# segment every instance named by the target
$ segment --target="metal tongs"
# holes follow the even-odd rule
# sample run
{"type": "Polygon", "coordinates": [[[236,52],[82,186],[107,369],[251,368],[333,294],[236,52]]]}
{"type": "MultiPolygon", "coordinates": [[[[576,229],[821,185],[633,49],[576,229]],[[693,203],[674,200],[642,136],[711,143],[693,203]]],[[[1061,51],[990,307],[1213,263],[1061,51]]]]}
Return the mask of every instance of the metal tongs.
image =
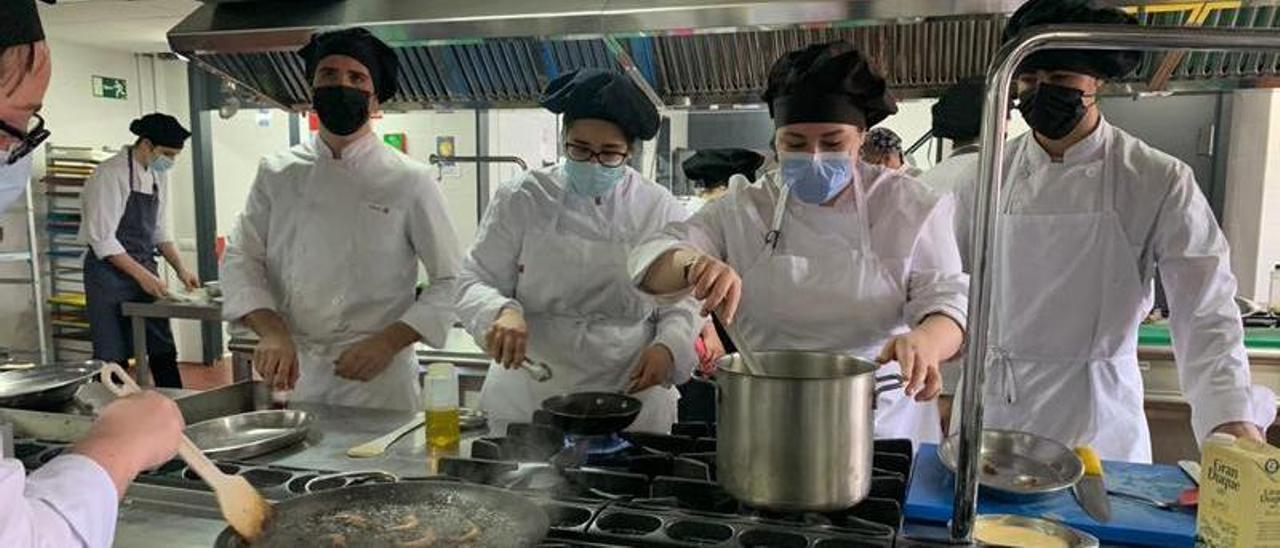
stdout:
{"type": "Polygon", "coordinates": [[[544,382],[552,378],[552,371],[545,363],[539,362],[535,362],[526,357],[523,360],[519,368],[523,370],[536,382],[544,382]]]}

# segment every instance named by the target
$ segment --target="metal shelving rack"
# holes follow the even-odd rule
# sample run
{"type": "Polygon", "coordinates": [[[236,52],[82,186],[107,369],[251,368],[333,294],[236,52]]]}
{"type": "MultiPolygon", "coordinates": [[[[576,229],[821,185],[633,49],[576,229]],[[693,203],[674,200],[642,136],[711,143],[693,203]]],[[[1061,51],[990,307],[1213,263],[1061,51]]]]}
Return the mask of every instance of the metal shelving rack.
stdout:
{"type": "MultiPolygon", "coordinates": [[[[29,268],[29,278],[10,278],[0,279],[0,283],[29,285],[31,287],[36,318],[44,318],[44,292],[38,253],[39,246],[36,229],[36,214],[31,185],[27,185],[23,200],[27,234],[27,249],[23,251],[8,251],[0,252],[0,263],[8,263],[25,262],[29,268]]],[[[44,322],[37,322],[38,354],[42,363],[48,362],[50,357],[50,346],[44,322]]],[[[17,354],[26,352],[11,352],[16,349],[5,349],[6,354],[14,354],[5,357],[19,358],[17,354]]]]}
{"type": "Polygon", "coordinates": [[[81,194],[85,183],[99,163],[109,157],[109,153],[104,150],[81,147],[63,147],[48,145],[46,149],[47,172],[42,180],[46,199],[45,242],[49,284],[47,321],[52,340],[53,358],[58,361],[70,361],[88,359],[92,354],[85,304],[82,263],[87,246],[77,241],[81,218],[81,194]]]}

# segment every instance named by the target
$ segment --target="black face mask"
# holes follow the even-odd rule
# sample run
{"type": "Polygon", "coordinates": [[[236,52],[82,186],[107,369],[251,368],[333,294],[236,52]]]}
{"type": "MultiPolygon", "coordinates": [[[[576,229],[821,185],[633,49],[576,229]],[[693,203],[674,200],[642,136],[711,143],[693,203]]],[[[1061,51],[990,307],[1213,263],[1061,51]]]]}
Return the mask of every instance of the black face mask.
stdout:
{"type": "Polygon", "coordinates": [[[1047,138],[1056,140],[1067,136],[1082,120],[1087,110],[1083,102],[1083,91],[1076,89],[1042,82],[1036,87],[1020,94],[1018,108],[1024,119],[1033,130],[1047,138]]]}
{"type": "Polygon", "coordinates": [[[326,129],[335,134],[341,136],[351,135],[365,125],[369,117],[369,93],[355,88],[344,86],[326,86],[315,88],[313,106],[319,119],[326,129]]]}

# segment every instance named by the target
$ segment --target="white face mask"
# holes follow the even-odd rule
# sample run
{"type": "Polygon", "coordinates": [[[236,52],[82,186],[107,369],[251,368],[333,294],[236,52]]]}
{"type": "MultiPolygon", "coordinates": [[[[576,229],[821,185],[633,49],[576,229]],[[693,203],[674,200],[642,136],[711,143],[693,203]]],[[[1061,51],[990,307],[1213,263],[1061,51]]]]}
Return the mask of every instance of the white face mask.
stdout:
{"type": "MultiPolygon", "coordinates": [[[[29,154],[14,163],[6,165],[0,164],[0,212],[6,210],[12,202],[21,197],[28,185],[32,174],[33,154],[29,154]]],[[[8,158],[8,150],[0,151],[0,158],[8,158]]]]}

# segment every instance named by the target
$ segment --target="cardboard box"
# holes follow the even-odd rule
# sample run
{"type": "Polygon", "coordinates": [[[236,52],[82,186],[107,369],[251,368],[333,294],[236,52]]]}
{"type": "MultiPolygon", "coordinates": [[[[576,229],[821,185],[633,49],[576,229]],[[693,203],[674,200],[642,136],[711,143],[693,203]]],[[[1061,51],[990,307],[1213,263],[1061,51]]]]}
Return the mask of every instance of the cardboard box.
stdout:
{"type": "Polygon", "coordinates": [[[1197,523],[1196,545],[1211,548],[1280,548],[1280,449],[1249,440],[1211,440],[1204,443],[1197,523]]]}

